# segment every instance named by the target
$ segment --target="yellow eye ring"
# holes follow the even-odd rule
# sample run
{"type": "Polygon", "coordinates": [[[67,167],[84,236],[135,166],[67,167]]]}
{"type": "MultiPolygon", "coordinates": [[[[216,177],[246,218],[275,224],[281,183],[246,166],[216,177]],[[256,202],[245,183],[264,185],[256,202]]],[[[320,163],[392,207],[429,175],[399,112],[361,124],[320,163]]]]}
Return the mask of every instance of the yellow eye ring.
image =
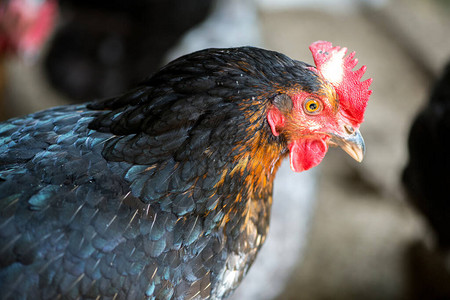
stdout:
{"type": "Polygon", "coordinates": [[[307,99],[304,103],[304,111],[308,114],[313,115],[319,113],[322,109],[322,103],[319,101],[315,99],[307,99]]]}

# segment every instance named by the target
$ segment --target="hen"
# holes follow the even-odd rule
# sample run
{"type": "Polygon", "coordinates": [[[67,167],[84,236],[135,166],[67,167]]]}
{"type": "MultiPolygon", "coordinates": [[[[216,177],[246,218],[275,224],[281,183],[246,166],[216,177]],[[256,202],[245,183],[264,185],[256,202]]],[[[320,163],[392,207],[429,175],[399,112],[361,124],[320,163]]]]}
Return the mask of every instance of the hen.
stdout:
{"type": "Polygon", "coordinates": [[[316,67],[291,59],[281,53],[250,47],[202,50],[177,59],[124,95],[94,103],[57,107],[20,118],[12,119],[0,125],[0,294],[2,299],[99,299],[222,299],[236,288],[254,260],[268,233],[273,181],[281,160],[289,155],[291,169],[298,172],[314,167],[323,159],[330,145],[338,145],[358,161],[363,159],[364,145],[359,129],[370,93],[371,79],[360,82],[366,67],[352,72],[357,63],[353,53],[345,57],[346,48],[332,47],[331,43],[320,41],[310,45],[316,67]]]}
{"type": "Polygon", "coordinates": [[[450,299],[450,271],[449,267],[450,229],[448,221],[450,217],[450,204],[447,194],[450,178],[448,170],[450,165],[449,153],[450,139],[450,64],[448,61],[443,73],[434,84],[427,103],[420,111],[414,120],[410,130],[408,142],[409,160],[403,172],[402,180],[410,202],[421,214],[431,230],[432,239],[413,241],[407,250],[406,255],[411,290],[408,299],[450,299]]]}
{"type": "Polygon", "coordinates": [[[448,63],[441,77],[435,82],[428,104],[423,108],[415,119],[411,128],[408,141],[409,161],[403,173],[403,183],[409,195],[409,199],[413,204],[423,215],[435,233],[439,247],[444,250],[450,250],[450,230],[448,223],[450,216],[450,203],[446,197],[448,185],[450,181],[448,169],[450,165],[449,153],[450,141],[450,63],[448,63]]]}
{"type": "Polygon", "coordinates": [[[0,58],[5,55],[12,52],[16,52],[27,57],[31,57],[35,56],[51,32],[57,15],[57,2],[54,0],[6,0],[0,4],[0,58]]]}
{"type": "Polygon", "coordinates": [[[5,0],[0,2],[0,120],[6,119],[5,108],[3,97],[4,90],[6,86],[7,76],[6,72],[5,59],[12,54],[18,54],[29,60],[36,58],[37,55],[50,33],[57,15],[57,3],[53,0],[5,0]]]}

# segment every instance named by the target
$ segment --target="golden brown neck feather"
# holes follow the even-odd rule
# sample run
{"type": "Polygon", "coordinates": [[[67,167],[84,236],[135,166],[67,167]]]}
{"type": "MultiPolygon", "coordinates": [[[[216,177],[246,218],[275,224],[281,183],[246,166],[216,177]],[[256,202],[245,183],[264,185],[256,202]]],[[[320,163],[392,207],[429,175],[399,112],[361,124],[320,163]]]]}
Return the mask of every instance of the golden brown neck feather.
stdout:
{"type": "Polygon", "coordinates": [[[217,185],[222,184],[227,176],[240,176],[244,177],[244,189],[249,192],[250,198],[267,198],[272,192],[273,181],[277,171],[282,161],[288,154],[286,147],[283,143],[272,140],[274,139],[266,121],[266,105],[260,110],[251,112],[247,110],[247,116],[250,123],[245,129],[247,134],[247,138],[242,140],[235,146],[233,150],[237,150],[238,155],[234,157],[234,163],[232,167],[223,171],[222,178],[217,185]]]}

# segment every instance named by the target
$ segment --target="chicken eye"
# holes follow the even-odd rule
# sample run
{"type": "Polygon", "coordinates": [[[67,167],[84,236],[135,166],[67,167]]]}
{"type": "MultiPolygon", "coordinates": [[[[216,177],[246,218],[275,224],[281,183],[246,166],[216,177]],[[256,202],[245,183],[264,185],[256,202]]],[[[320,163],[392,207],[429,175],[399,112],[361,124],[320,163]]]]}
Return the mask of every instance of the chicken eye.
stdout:
{"type": "Polygon", "coordinates": [[[315,99],[309,99],[304,102],[304,109],[306,113],[311,115],[319,113],[322,109],[322,105],[321,102],[315,99]]]}

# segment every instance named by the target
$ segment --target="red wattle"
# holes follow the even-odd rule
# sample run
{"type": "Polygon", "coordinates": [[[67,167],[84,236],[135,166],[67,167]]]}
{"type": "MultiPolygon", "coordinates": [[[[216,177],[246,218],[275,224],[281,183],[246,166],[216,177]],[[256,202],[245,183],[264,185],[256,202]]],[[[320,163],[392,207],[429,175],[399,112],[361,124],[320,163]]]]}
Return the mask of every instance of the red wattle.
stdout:
{"type": "Polygon", "coordinates": [[[316,139],[306,139],[304,140],[297,140],[293,141],[289,144],[290,158],[290,166],[293,171],[297,172],[301,172],[309,169],[316,166],[321,162],[325,155],[328,149],[328,146],[324,140],[316,139]]]}

